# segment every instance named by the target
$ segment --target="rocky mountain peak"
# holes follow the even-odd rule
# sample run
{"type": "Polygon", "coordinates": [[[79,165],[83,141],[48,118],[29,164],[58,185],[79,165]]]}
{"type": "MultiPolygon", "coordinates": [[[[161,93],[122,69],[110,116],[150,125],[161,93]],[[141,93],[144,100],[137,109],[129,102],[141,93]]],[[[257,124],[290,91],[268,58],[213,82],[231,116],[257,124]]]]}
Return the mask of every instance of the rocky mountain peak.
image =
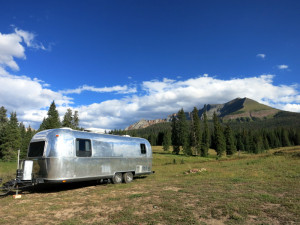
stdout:
{"type": "MultiPolygon", "coordinates": [[[[280,111],[280,110],[261,104],[251,99],[244,97],[246,98],[237,98],[223,104],[205,104],[198,112],[199,118],[203,119],[203,115],[205,111],[206,112],[208,119],[212,119],[215,112],[218,117],[223,118],[223,120],[227,120],[241,118],[251,118],[249,119],[256,118],[271,117],[273,116],[280,111]]],[[[177,112],[172,114],[168,115],[166,119],[162,119],[148,120],[143,119],[128,127],[124,130],[131,130],[136,129],[145,128],[151,125],[163,122],[171,122],[173,117],[177,117],[177,112]]],[[[186,112],[186,116],[189,121],[191,116],[191,112],[186,112]]]]}

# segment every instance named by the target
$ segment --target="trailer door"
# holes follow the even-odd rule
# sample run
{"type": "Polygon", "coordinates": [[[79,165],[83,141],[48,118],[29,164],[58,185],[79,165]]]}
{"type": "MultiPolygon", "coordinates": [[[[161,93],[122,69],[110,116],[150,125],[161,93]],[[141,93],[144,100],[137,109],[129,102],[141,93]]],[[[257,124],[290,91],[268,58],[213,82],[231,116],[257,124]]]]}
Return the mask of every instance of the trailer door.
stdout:
{"type": "Polygon", "coordinates": [[[75,173],[77,178],[82,178],[91,176],[92,168],[91,168],[93,164],[91,161],[92,161],[91,155],[92,157],[92,149],[91,140],[89,139],[81,139],[77,138],[76,141],[76,150],[75,169],[75,173]]]}

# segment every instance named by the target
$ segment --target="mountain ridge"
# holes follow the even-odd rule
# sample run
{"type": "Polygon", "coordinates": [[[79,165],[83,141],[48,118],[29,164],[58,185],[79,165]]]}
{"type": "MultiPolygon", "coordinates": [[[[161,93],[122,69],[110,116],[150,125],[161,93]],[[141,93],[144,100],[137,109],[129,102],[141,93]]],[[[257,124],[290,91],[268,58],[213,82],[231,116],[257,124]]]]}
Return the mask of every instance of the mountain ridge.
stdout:
{"type": "MultiPolygon", "coordinates": [[[[212,119],[214,112],[220,118],[221,118],[225,121],[232,120],[248,118],[248,120],[254,120],[258,118],[260,119],[265,118],[270,118],[274,117],[277,113],[282,112],[282,110],[276,109],[266,105],[259,103],[254,100],[244,97],[246,98],[236,98],[230,101],[223,104],[206,104],[200,109],[198,111],[199,118],[203,119],[204,112],[206,112],[208,119],[212,119]]],[[[159,123],[166,122],[170,122],[175,115],[175,118],[178,114],[174,113],[167,116],[167,118],[163,119],[147,120],[143,119],[125,128],[125,130],[132,130],[144,128],[159,123]]],[[[186,112],[186,116],[189,121],[191,117],[191,112],[186,112]]]]}

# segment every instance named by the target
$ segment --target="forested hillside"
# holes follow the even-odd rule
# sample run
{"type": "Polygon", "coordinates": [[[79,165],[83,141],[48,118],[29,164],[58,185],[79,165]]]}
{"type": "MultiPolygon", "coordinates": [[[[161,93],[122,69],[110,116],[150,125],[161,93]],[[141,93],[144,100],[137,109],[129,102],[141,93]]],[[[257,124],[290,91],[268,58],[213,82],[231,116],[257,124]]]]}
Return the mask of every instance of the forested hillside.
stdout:
{"type": "MultiPolygon", "coordinates": [[[[203,116],[199,123],[202,145],[203,147],[204,134],[208,136],[209,147],[215,149],[217,148],[218,138],[221,139],[221,145],[224,141],[225,150],[227,147],[227,154],[231,151],[230,148],[237,152],[238,150],[256,153],[262,152],[271,148],[274,148],[287,146],[300,145],[300,113],[295,113],[282,111],[278,111],[272,118],[262,117],[264,118],[257,118],[243,117],[234,119],[226,120],[224,118],[216,116],[214,120],[207,120],[205,123],[203,116]],[[209,134],[205,133],[205,127],[207,126],[209,134]],[[221,135],[221,137],[216,137],[221,135]]],[[[145,138],[153,145],[163,145],[167,142],[169,146],[174,145],[174,140],[170,140],[175,130],[173,123],[179,120],[178,116],[181,110],[173,116],[173,122],[166,122],[153,125],[146,128],[126,131],[118,130],[113,131],[112,133],[119,134],[128,134],[132,136],[137,136],[145,138]]],[[[201,153],[196,148],[192,137],[195,136],[193,129],[196,126],[193,124],[195,119],[191,119],[193,114],[191,112],[189,118],[185,112],[185,122],[188,129],[180,135],[187,135],[188,137],[189,146],[191,150],[189,154],[198,155],[201,153]]],[[[197,111],[194,111],[194,116],[198,116],[197,111]]],[[[178,144],[183,148],[184,143],[178,144]]],[[[224,148],[222,151],[225,152],[224,148]]],[[[169,149],[169,147],[164,148],[169,149]]]]}
{"type": "MultiPolygon", "coordinates": [[[[300,145],[300,114],[276,110],[246,98],[244,99],[236,99],[223,105],[205,106],[208,111],[203,111],[199,110],[195,107],[193,112],[187,113],[182,109],[172,115],[169,119],[170,122],[160,122],[142,129],[128,130],[114,130],[109,133],[120,135],[128,134],[127,135],[140,137],[148,139],[151,145],[160,145],[167,151],[172,147],[173,152],[177,155],[181,149],[187,155],[192,155],[207,156],[206,151],[210,148],[215,149],[219,156],[233,154],[237,151],[246,151],[252,153],[258,153],[273,148],[297,145],[300,145]],[[207,112],[214,114],[211,119],[207,112]],[[235,118],[229,118],[230,115],[235,115],[235,118]],[[265,115],[260,117],[252,115],[265,115]],[[268,114],[276,112],[275,114],[268,114]]],[[[2,106],[0,109],[0,160],[7,161],[15,160],[17,156],[17,150],[21,149],[21,159],[26,156],[28,146],[32,137],[37,131],[33,130],[29,125],[26,129],[24,124],[18,121],[17,114],[12,111],[8,117],[6,109],[2,106]]],[[[64,127],[69,127],[73,129],[79,129],[79,118],[77,110],[73,113],[71,109],[68,109],[61,122],[54,102],[52,102],[49,108],[47,115],[42,122],[38,131],[49,129],[64,127]]]]}

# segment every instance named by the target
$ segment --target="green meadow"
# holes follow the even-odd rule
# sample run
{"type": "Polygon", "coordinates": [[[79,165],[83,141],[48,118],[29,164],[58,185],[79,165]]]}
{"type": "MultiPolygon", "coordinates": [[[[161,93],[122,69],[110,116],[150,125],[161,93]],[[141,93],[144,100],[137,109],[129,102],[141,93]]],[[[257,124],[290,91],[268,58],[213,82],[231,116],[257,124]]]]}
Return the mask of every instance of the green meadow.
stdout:
{"type": "MultiPolygon", "coordinates": [[[[135,179],[132,183],[116,185],[108,183],[99,184],[95,182],[59,185],[35,189],[21,193],[22,199],[14,199],[11,194],[0,199],[0,224],[90,224],[300,224],[300,147],[294,147],[271,150],[263,154],[256,155],[248,154],[237,154],[231,157],[225,157],[217,160],[214,151],[210,151],[210,157],[206,158],[180,155],[174,155],[170,152],[165,152],[159,147],[153,146],[153,168],[155,174],[135,179]]],[[[6,163],[0,162],[0,177],[13,177],[16,169],[16,163],[6,163]]]]}

